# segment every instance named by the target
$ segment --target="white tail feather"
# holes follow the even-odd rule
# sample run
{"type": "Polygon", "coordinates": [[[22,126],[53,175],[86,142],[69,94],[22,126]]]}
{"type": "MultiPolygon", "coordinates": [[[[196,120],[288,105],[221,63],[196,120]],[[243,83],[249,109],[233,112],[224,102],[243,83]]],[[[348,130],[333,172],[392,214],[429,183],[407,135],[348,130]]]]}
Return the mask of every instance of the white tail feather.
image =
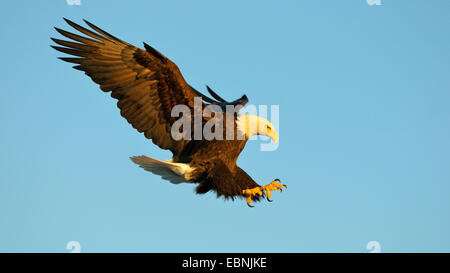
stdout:
{"type": "Polygon", "coordinates": [[[144,156],[135,156],[130,158],[133,162],[137,164],[144,169],[157,175],[159,175],[164,179],[176,184],[187,182],[192,178],[190,175],[193,169],[187,164],[183,163],[176,163],[170,162],[173,160],[162,161],[144,156]]]}

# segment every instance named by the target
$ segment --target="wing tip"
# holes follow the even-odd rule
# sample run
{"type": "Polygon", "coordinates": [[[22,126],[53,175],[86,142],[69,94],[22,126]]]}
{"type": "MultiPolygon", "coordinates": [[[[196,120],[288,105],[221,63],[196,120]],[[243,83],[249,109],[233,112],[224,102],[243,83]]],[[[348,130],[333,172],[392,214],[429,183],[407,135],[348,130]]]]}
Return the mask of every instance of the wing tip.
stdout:
{"type": "Polygon", "coordinates": [[[144,47],[146,50],[148,52],[159,59],[160,60],[165,64],[167,63],[167,61],[166,57],[161,54],[161,53],[145,42],[144,43],[143,41],[144,47]]]}
{"type": "Polygon", "coordinates": [[[70,20],[65,17],[63,17],[63,20],[70,25],[73,24],[74,24],[74,22],[70,20]]]}
{"type": "Polygon", "coordinates": [[[82,21],[89,25],[93,24],[91,23],[87,20],[84,18],[82,18],[82,21]]]}

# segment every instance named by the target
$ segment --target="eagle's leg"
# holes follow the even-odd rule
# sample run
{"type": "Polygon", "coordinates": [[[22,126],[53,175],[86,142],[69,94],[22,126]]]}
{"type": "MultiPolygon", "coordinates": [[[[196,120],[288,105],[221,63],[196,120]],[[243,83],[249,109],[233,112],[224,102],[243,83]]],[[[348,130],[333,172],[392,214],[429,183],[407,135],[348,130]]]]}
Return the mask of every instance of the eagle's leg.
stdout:
{"type": "Polygon", "coordinates": [[[247,204],[250,208],[254,206],[250,205],[256,195],[262,196],[266,195],[267,199],[267,200],[271,202],[270,197],[272,196],[271,191],[277,190],[282,191],[283,188],[287,188],[286,184],[281,184],[279,179],[275,179],[275,180],[270,183],[270,184],[249,189],[246,189],[242,191],[243,195],[247,197],[247,204]]]}

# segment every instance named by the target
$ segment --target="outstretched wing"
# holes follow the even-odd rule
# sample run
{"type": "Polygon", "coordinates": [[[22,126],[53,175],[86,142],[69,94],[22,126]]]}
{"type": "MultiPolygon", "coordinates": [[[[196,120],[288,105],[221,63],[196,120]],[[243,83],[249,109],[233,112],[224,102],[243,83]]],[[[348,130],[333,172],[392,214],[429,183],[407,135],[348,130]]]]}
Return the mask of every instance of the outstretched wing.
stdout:
{"type": "Polygon", "coordinates": [[[55,27],[58,32],[73,41],[68,41],[52,38],[52,40],[61,46],[51,46],[57,50],[77,57],[60,57],[65,61],[76,64],[74,68],[85,72],[92,80],[100,85],[100,89],[106,92],[111,91],[111,97],[116,98],[121,115],[136,129],[150,139],[161,148],[170,150],[175,155],[181,151],[187,140],[175,141],[171,136],[171,126],[175,120],[171,115],[172,107],[179,104],[187,105],[192,108],[196,94],[186,82],[178,68],[174,63],[150,46],[144,43],[145,50],[140,49],[113,36],[85,20],[85,22],[93,31],[87,29],[69,20],[65,19],[68,24],[87,36],[82,36],[65,31],[55,27]]]}

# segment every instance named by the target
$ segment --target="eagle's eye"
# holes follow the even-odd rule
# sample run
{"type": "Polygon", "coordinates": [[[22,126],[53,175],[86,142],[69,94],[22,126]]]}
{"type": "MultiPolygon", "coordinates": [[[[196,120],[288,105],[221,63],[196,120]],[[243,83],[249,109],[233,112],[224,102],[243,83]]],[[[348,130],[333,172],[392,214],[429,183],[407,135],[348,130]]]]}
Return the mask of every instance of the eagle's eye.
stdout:
{"type": "Polygon", "coordinates": [[[269,134],[271,132],[271,128],[268,124],[266,127],[266,130],[269,134]]]}

